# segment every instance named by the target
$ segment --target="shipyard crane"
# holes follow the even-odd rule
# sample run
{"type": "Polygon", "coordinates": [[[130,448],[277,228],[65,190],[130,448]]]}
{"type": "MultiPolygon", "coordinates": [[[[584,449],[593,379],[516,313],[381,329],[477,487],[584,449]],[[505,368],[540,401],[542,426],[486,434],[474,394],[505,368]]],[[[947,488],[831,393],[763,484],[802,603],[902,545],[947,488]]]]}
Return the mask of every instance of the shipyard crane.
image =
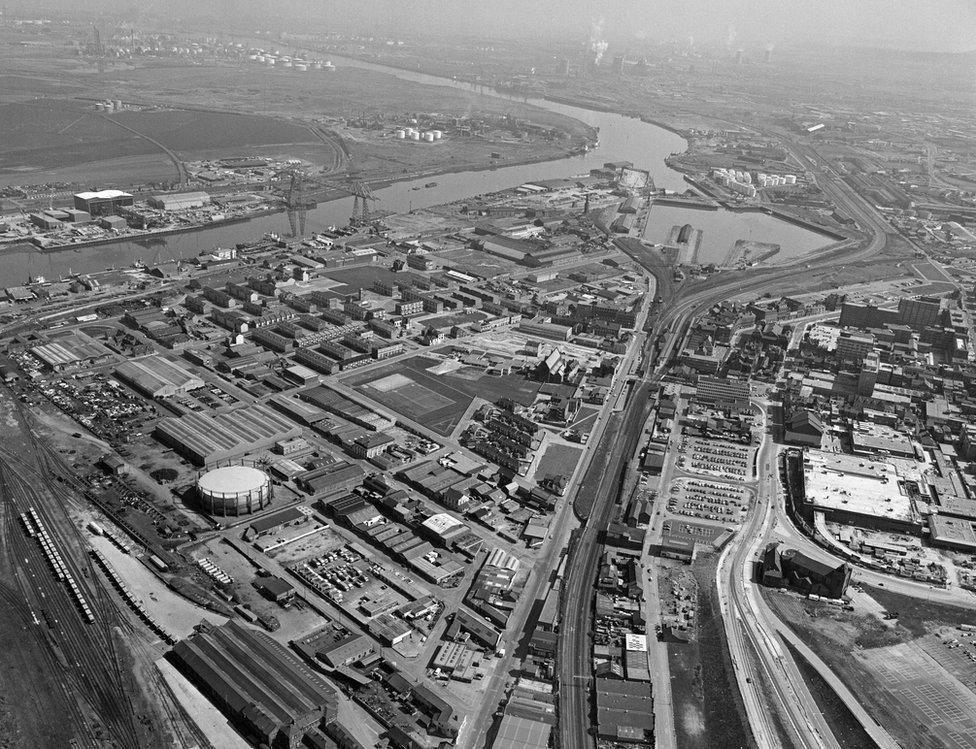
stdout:
{"type": "Polygon", "coordinates": [[[292,237],[304,237],[306,228],[307,211],[316,206],[316,202],[306,197],[305,188],[306,173],[299,169],[286,170],[290,178],[285,203],[292,237]]]}
{"type": "Polygon", "coordinates": [[[97,59],[98,73],[105,73],[105,49],[102,42],[99,28],[92,22],[94,53],[97,59]]]}
{"type": "Polygon", "coordinates": [[[349,190],[354,197],[352,216],[349,224],[354,226],[358,225],[363,226],[368,224],[370,219],[370,209],[369,202],[379,200],[373,193],[368,183],[359,181],[354,184],[349,190]]]}
{"type": "Polygon", "coordinates": [[[368,224],[370,220],[370,203],[380,199],[373,194],[368,182],[356,181],[351,184],[347,184],[311,179],[307,172],[300,167],[290,167],[276,173],[273,179],[279,180],[287,176],[287,189],[281,191],[289,217],[293,236],[304,236],[307,211],[317,205],[316,194],[338,191],[353,196],[353,208],[349,225],[360,226],[368,224]]]}

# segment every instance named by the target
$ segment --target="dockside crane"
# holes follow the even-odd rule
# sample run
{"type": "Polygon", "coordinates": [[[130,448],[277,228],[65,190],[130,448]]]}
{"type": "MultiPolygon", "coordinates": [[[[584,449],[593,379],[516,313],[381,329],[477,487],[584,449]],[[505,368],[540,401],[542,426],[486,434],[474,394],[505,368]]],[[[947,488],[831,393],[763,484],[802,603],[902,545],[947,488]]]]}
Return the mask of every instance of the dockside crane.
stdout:
{"type": "Polygon", "coordinates": [[[379,200],[373,193],[367,182],[357,182],[349,189],[354,197],[352,217],[351,216],[350,225],[354,226],[358,225],[363,226],[368,224],[370,219],[370,209],[369,202],[379,200]]]}
{"type": "Polygon", "coordinates": [[[306,229],[307,211],[316,206],[315,201],[306,197],[305,188],[306,175],[301,169],[292,169],[287,171],[290,177],[285,201],[292,237],[304,237],[306,229]]]}

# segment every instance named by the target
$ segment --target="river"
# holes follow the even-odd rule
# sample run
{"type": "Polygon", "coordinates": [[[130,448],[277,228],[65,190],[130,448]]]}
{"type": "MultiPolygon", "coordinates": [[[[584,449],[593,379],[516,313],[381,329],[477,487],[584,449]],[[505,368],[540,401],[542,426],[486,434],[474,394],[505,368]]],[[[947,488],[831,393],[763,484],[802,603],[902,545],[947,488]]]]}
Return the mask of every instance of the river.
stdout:
{"type": "MultiPolygon", "coordinates": [[[[650,172],[657,187],[682,192],[688,187],[680,173],[667,167],[664,160],[669,154],[686,150],[687,142],[675,133],[640,120],[613,113],[598,112],[541,99],[518,97],[518,100],[572,117],[599,129],[599,147],[583,155],[532,164],[450,174],[402,182],[375,192],[379,200],[374,206],[385,211],[406,212],[516,186],[527,181],[568,177],[582,174],[609,161],[627,160],[650,172]],[[437,180],[436,187],[424,188],[427,183],[437,180]]],[[[92,272],[111,267],[125,267],[140,259],[149,264],[196,255],[201,251],[259,239],[270,230],[286,236],[290,228],[285,213],[262,216],[243,222],[140,241],[125,241],[43,254],[25,247],[0,249],[0,287],[22,283],[30,276],[43,275],[49,279],[71,272],[92,272]]],[[[720,261],[736,238],[780,243],[785,250],[774,259],[780,261],[828,244],[828,238],[764,214],[742,214],[725,211],[704,211],[672,206],[654,206],[645,236],[659,242],[674,224],[690,223],[703,231],[701,262],[720,261]]],[[[506,98],[503,94],[471,84],[346,58],[338,62],[425,84],[445,86],[506,98]]],[[[352,211],[352,197],[321,204],[307,214],[307,232],[317,232],[329,225],[345,225],[352,211]]]]}

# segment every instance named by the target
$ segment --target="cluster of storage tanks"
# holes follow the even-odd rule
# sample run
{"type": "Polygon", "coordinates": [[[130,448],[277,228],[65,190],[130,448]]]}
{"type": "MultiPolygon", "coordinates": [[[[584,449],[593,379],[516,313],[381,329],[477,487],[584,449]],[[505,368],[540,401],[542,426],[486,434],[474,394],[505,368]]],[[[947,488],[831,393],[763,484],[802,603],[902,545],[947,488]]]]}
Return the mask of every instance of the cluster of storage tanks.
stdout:
{"type": "Polygon", "coordinates": [[[282,55],[278,50],[273,53],[256,52],[248,55],[248,61],[272,67],[291,69],[298,72],[305,72],[311,70],[324,70],[335,71],[335,66],[331,61],[309,60],[282,55]]]}
{"type": "Polygon", "coordinates": [[[762,173],[757,173],[756,180],[760,187],[776,187],[796,184],[796,176],[792,174],[779,175],[762,173]]]}
{"type": "Polygon", "coordinates": [[[796,176],[792,174],[776,175],[757,172],[754,185],[753,177],[750,172],[723,168],[713,170],[713,177],[721,184],[736,192],[751,197],[755,197],[755,184],[762,188],[796,185],[796,176]]]}
{"type": "Polygon", "coordinates": [[[95,107],[96,111],[107,112],[122,111],[124,107],[122,100],[115,100],[111,100],[99,101],[95,103],[95,107]]]}
{"type": "Polygon", "coordinates": [[[403,140],[421,141],[430,143],[443,139],[443,131],[439,130],[421,131],[411,126],[406,128],[399,128],[394,131],[394,139],[403,140]]]}

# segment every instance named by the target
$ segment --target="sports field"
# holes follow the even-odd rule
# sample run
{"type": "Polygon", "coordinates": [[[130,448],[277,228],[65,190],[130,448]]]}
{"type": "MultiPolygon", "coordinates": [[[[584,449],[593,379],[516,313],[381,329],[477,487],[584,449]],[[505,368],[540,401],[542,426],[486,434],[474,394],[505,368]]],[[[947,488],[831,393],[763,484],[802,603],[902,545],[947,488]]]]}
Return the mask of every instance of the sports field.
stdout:
{"type": "Polygon", "coordinates": [[[539,386],[516,375],[502,377],[485,374],[483,370],[471,367],[463,367],[441,374],[433,373],[442,361],[428,357],[419,356],[397,362],[366,373],[359,373],[347,379],[346,383],[360,391],[366,396],[408,418],[421,423],[441,435],[448,436],[458,425],[465,412],[476,396],[492,402],[502,397],[508,397],[524,402],[533,402],[539,386]]]}

